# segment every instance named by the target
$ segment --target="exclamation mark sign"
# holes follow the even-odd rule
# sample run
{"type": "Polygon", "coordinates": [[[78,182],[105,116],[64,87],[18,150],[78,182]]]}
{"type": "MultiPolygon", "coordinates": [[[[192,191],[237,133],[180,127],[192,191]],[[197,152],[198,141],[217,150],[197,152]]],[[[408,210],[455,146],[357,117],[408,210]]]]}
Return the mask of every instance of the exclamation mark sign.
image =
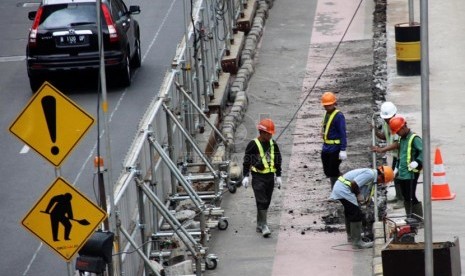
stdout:
{"type": "MultiPolygon", "coordinates": [[[[46,96],[41,99],[42,106],[44,113],[50,136],[51,139],[53,143],[56,143],[56,99],[52,96],[46,96]]],[[[51,153],[56,156],[59,152],[59,148],[55,145],[51,147],[51,153]]]]}

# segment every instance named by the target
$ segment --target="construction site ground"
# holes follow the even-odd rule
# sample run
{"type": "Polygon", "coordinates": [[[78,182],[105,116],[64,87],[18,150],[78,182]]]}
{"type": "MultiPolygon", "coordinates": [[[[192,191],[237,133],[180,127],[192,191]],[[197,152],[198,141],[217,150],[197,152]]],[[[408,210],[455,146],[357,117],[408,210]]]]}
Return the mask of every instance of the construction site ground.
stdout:
{"type": "Polygon", "coordinates": [[[384,99],[385,64],[373,61],[381,56],[385,61],[384,33],[385,1],[363,1],[360,7],[358,1],[338,1],[342,3],[319,1],[315,8],[315,3],[303,0],[297,0],[290,3],[286,1],[275,1],[265,26],[263,35],[255,56],[256,68],[247,90],[249,105],[243,123],[236,131],[234,161],[241,164],[246,144],[257,136],[256,124],[262,118],[269,117],[273,119],[277,127],[276,139],[283,155],[283,174],[284,184],[281,190],[275,189],[268,219],[272,233],[271,238],[265,239],[255,231],[256,219],[256,208],[252,189],[239,188],[237,193],[226,196],[222,203],[230,222],[227,231],[218,231],[210,244],[210,250],[219,256],[219,265],[215,270],[209,271],[205,275],[343,275],[350,271],[357,275],[372,275],[372,250],[353,250],[347,242],[343,223],[338,216],[342,209],[340,203],[329,201],[330,183],[323,173],[320,156],[321,148],[321,122],[324,111],[320,104],[320,95],[326,91],[334,91],[338,98],[338,107],[345,115],[347,122],[348,146],[348,160],[343,162],[341,168],[342,172],[361,167],[372,167],[372,155],[369,149],[372,144],[371,120],[378,101],[384,99]],[[373,16],[375,5],[378,12],[373,16]],[[308,13],[316,8],[315,14],[308,13]]]}

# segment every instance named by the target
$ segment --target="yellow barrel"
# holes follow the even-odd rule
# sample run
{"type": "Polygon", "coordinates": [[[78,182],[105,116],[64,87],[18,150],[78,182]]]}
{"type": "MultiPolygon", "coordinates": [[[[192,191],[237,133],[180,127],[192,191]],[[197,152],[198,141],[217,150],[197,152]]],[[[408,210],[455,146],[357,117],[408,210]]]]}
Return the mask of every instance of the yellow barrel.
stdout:
{"type": "Polygon", "coordinates": [[[397,70],[398,75],[405,76],[412,76],[421,74],[421,60],[420,27],[419,23],[414,22],[413,24],[405,23],[396,24],[395,27],[396,52],[397,70]]]}

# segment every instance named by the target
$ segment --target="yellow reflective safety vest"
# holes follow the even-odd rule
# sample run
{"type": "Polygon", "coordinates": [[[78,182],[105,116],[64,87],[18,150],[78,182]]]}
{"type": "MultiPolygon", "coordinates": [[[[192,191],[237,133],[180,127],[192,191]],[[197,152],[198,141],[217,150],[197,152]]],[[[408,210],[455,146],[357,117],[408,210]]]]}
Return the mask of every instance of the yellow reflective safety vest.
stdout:
{"type": "Polygon", "coordinates": [[[273,140],[270,140],[270,145],[269,154],[265,154],[264,150],[258,138],[255,138],[254,140],[259,150],[260,157],[264,168],[263,170],[259,170],[253,166],[252,166],[251,170],[254,172],[264,174],[277,172],[274,164],[275,156],[274,148],[274,144],[273,140]]]}
{"type": "Polygon", "coordinates": [[[408,142],[407,151],[407,167],[409,171],[413,171],[415,173],[420,171],[417,169],[410,169],[409,165],[411,162],[411,158],[412,144],[415,137],[419,135],[416,134],[412,134],[409,138],[408,142]]]}
{"type": "Polygon", "coordinates": [[[338,182],[339,181],[345,184],[351,188],[351,181],[350,181],[346,179],[342,176],[339,176],[338,178],[338,182]]]}
{"type": "MultiPolygon", "coordinates": [[[[327,144],[331,145],[334,144],[339,144],[341,143],[340,139],[336,139],[332,140],[327,138],[329,131],[330,127],[333,120],[337,113],[340,112],[340,111],[336,109],[336,110],[333,111],[329,117],[327,122],[326,122],[323,139],[324,139],[324,143],[327,144]]],[[[325,116],[323,120],[323,125],[324,123],[324,121],[327,115],[326,113],[325,116]]]]}
{"type": "MultiPolygon", "coordinates": [[[[351,181],[350,181],[346,179],[342,176],[339,176],[338,178],[338,182],[339,181],[345,184],[346,185],[351,189],[352,189],[351,186],[352,185],[351,181]]],[[[371,188],[370,195],[370,197],[374,196],[375,188],[374,184],[371,188]]]]}

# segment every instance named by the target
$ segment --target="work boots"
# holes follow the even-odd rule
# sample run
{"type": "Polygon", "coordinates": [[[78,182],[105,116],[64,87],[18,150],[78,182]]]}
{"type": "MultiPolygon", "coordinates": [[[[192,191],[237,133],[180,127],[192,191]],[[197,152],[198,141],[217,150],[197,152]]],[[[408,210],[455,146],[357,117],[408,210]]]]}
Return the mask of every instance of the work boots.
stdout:
{"type": "Polygon", "coordinates": [[[392,207],[395,209],[399,209],[404,208],[404,199],[401,191],[400,184],[400,183],[395,182],[394,187],[395,185],[395,189],[396,197],[395,196],[396,201],[395,205],[392,207]]]}
{"type": "Polygon", "coordinates": [[[260,210],[257,210],[257,223],[256,232],[260,233],[262,232],[263,222],[263,212],[260,212],[260,210]]]}
{"type": "MultiPolygon", "coordinates": [[[[267,224],[267,210],[258,210],[258,215],[261,219],[262,224],[261,225],[261,232],[264,238],[265,237],[270,237],[268,236],[272,233],[271,232],[267,224]]],[[[258,231],[258,226],[257,229],[258,231]]]]}
{"type": "Polygon", "coordinates": [[[410,201],[404,201],[404,205],[405,211],[407,217],[411,217],[412,211],[412,202],[410,201]]]}
{"type": "Polygon", "coordinates": [[[345,225],[347,237],[347,242],[350,243],[352,242],[351,233],[351,227],[350,229],[351,224],[349,220],[348,220],[346,216],[345,219],[345,225]]]}
{"type": "Polygon", "coordinates": [[[362,232],[362,222],[351,222],[350,225],[351,236],[352,242],[352,248],[355,249],[359,249],[372,248],[373,246],[373,242],[365,242],[363,241],[361,236],[362,232]]]}
{"type": "Polygon", "coordinates": [[[412,213],[416,215],[415,217],[418,218],[423,219],[423,213],[422,202],[417,202],[419,203],[414,204],[412,208],[412,213]]]}

